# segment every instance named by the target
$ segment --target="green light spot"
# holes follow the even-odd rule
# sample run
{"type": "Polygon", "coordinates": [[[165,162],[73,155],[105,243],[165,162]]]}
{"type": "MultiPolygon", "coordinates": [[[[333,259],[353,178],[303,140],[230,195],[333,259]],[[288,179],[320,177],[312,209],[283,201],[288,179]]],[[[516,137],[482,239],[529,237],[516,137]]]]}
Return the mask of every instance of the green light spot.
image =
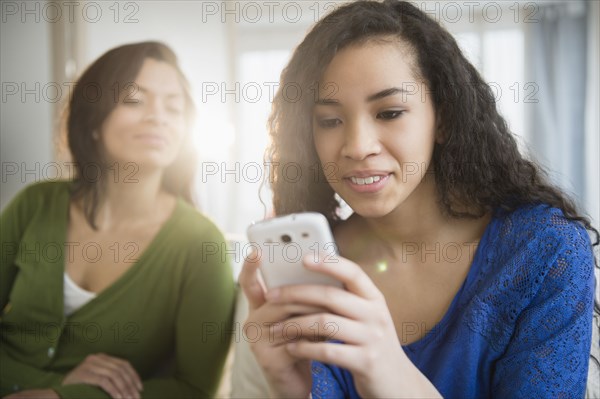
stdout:
{"type": "Polygon", "coordinates": [[[376,267],[378,272],[383,272],[387,271],[388,267],[387,262],[383,261],[381,261],[377,263],[376,267]]]}

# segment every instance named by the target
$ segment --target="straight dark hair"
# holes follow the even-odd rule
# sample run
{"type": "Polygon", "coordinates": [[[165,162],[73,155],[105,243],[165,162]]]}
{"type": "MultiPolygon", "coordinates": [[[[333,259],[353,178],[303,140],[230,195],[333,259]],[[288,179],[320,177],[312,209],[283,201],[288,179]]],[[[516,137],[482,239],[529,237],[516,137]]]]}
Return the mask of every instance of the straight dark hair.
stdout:
{"type": "Polygon", "coordinates": [[[148,41],[120,46],[109,50],[90,65],[82,74],[76,83],[69,102],[66,115],[66,131],[69,149],[75,164],[75,176],[72,194],[72,198],[82,200],[83,208],[86,219],[92,227],[96,228],[95,219],[102,189],[110,166],[102,159],[99,141],[93,138],[98,133],[104,121],[122,99],[123,95],[132,89],[134,81],[146,59],[151,59],[167,63],[176,70],[185,96],[185,114],[187,129],[180,153],[175,162],[166,168],[161,185],[164,190],[193,204],[192,187],[197,160],[191,144],[191,130],[195,109],[188,82],[180,68],[175,53],[162,42],[148,41]]]}

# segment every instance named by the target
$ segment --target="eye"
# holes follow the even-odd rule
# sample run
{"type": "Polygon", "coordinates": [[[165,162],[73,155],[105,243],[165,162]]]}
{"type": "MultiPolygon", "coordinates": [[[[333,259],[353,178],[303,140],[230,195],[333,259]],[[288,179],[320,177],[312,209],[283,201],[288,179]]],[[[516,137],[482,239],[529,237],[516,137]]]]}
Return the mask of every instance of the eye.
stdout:
{"type": "Polygon", "coordinates": [[[390,120],[395,119],[401,116],[405,111],[403,110],[390,110],[388,111],[384,111],[377,114],[377,119],[390,120]]]}
{"type": "Polygon", "coordinates": [[[320,128],[327,129],[331,129],[337,127],[340,123],[341,125],[341,120],[336,118],[327,118],[323,119],[319,119],[317,120],[317,124],[320,128]]]}

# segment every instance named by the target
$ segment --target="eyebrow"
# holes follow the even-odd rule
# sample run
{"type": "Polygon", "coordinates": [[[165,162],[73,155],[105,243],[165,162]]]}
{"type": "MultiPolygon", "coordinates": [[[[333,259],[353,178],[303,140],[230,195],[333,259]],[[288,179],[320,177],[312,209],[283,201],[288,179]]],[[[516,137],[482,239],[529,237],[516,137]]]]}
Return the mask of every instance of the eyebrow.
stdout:
{"type": "MultiPolygon", "coordinates": [[[[366,102],[372,102],[383,98],[401,93],[406,93],[408,92],[404,89],[396,87],[393,87],[386,89],[371,95],[366,98],[366,102]]],[[[341,104],[338,100],[330,98],[326,98],[324,99],[319,99],[314,103],[317,105],[331,105],[338,106],[341,104]]]]}
{"type": "MultiPolygon", "coordinates": [[[[171,93],[166,95],[167,98],[183,98],[183,96],[179,93],[171,93]]],[[[143,87],[144,86],[136,85],[136,86],[142,94],[143,93],[148,93],[149,91],[148,89],[143,87]]]]}
{"type": "Polygon", "coordinates": [[[399,93],[406,93],[406,89],[396,87],[392,87],[381,91],[367,97],[367,102],[371,102],[390,96],[395,95],[399,93]]]}

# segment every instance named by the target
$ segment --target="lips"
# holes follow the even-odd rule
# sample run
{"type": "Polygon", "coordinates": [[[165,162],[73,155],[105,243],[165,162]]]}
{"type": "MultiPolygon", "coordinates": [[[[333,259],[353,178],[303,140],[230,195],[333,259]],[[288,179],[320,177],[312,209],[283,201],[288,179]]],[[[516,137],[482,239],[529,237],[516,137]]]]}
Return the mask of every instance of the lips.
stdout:
{"type": "Polygon", "coordinates": [[[374,193],[380,191],[386,184],[391,173],[387,172],[363,171],[355,171],[344,177],[350,188],[357,192],[364,193],[374,193]]]}
{"type": "Polygon", "coordinates": [[[165,137],[159,134],[145,133],[147,134],[140,134],[133,137],[136,139],[154,145],[160,145],[160,146],[164,145],[168,142],[167,141],[165,137]]]}
{"type": "Polygon", "coordinates": [[[359,177],[351,176],[350,179],[354,184],[361,185],[367,185],[375,183],[381,180],[383,176],[377,175],[374,176],[364,177],[359,177]]]}

